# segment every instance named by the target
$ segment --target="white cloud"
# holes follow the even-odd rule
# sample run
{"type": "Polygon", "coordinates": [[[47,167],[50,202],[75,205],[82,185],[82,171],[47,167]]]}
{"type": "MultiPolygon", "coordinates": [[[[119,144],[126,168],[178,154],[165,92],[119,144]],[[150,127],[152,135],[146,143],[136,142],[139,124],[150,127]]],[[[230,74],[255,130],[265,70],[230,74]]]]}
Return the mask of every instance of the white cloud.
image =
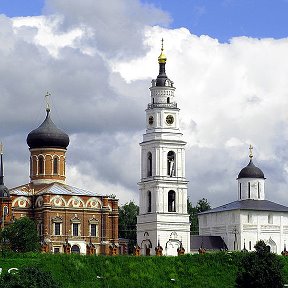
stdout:
{"type": "Polygon", "coordinates": [[[266,177],[268,198],[288,205],[286,194],[287,181],[288,99],[288,60],[286,56],[288,49],[288,39],[255,39],[244,37],[233,38],[230,43],[222,44],[208,36],[197,37],[184,28],[170,29],[152,25],[159,23],[167,24],[170,18],[161,11],[149,6],[143,6],[137,0],[118,1],[115,7],[101,1],[84,0],[80,3],[61,0],[47,2],[46,15],[12,19],[0,15],[0,50],[5,57],[0,58],[0,86],[1,100],[0,127],[2,140],[5,145],[5,184],[10,187],[21,184],[23,180],[28,178],[28,164],[29,154],[25,141],[26,135],[44,120],[44,95],[48,89],[52,94],[52,117],[55,123],[71,135],[71,142],[67,154],[68,160],[67,179],[69,184],[104,194],[116,194],[122,204],[131,199],[138,201],[138,183],[140,176],[140,150],[139,143],[145,127],[145,109],[150,99],[149,90],[151,78],[155,78],[158,73],[157,58],[160,52],[160,38],[164,38],[165,53],[168,59],[166,70],[169,77],[175,82],[177,102],[181,110],[181,125],[187,144],[186,160],[190,199],[194,202],[203,197],[207,198],[213,206],[235,200],[237,191],[236,178],[238,173],[248,162],[248,147],[250,143],[254,146],[255,164],[262,168],[266,177]]]}

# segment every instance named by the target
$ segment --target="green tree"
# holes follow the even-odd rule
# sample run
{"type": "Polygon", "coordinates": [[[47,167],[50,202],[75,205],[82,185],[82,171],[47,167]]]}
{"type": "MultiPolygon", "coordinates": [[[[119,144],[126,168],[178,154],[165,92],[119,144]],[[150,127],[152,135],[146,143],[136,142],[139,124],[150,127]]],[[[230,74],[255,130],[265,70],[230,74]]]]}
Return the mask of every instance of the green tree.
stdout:
{"type": "Polygon", "coordinates": [[[196,208],[198,213],[210,210],[211,208],[210,204],[206,198],[203,198],[199,200],[198,201],[196,205],[196,208]]]}
{"type": "Polygon", "coordinates": [[[191,224],[190,226],[190,230],[192,235],[199,235],[199,230],[198,213],[206,211],[211,209],[211,207],[207,199],[203,198],[199,200],[198,201],[195,207],[193,207],[192,202],[191,204],[189,197],[187,200],[187,211],[189,215],[189,219],[191,224]]]}
{"type": "Polygon", "coordinates": [[[119,238],[124,238],[129,240],[129,246],[128,248],[130,254],[133,250],[133,246],[137,244],[137,234],[136,232],[137,216],[139,213],[139,206],[138,206],[132,201],[129,202],[124,205],[119,207],[119,238]]]}
{"type": "Polygon", "coordinates": [[[36,267],[25,267],[20,269],[18,273],[11,274],[7,273],[0,277],[0,287],[3,288],[44,288],[42,287],[49,288],[59,288],[61,287],[52,277],[51,273],[47,272],[45,272],[36,267]]]}
{"type": "Polygon", "coordinates": [[[27,217],[22,217],[24,218],[17,219],[11,224],[3,229],[1,233],[1,237],[2,243],[8,243],[8,244],[12,251],[18,252],[22,252],[39,251],[40,247],[39,238],[35,224],[32,220],[27,217]]]}
{"type": "Polygon", "coordinates": [[[256,251],[251,252],[244,255],[242,260],[240,263],[239,268],[236,279],[236,287],[241,288],[265,288],[269,287],[278,288],[282,288],[284,284],[283,271],[284,266],[280,258],[276,255],[270,252],[269,246],[268,246],[263,242],[265,241],[259,240],[254,247],[256,251]]]}
{"type": "Polygon", "coordinates": [[[197,211],[196,207],[193,207],[192,202],[191,204],[189,197],[187,200],[187,212],[189,215],[190,226],[190,230],[192,235],[198,235],[199,230],[198,226],[198,222],[197,211]]]}

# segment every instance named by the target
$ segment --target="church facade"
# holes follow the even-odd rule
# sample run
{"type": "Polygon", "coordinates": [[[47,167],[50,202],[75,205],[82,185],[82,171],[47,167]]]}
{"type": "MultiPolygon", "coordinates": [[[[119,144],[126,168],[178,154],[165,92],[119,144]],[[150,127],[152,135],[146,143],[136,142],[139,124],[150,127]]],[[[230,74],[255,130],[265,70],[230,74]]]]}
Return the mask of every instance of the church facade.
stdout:
{"type": "Polygon", "coordinates": [[[286,251],[286,245],[288,242],[288,207],[281,205],[265,199],[265,179],[264,174],[261,169],[255,166],[252,160],[252,148],[250,145],[250,161],[248,165],[241,170],[238,176],[238,200],[199,214],[199,234],[203,236],[221,236],[227,245],[228,250],[245,250],[252,251],[257,241],[262,240],[270,247],[270,251],[279,254],[283,251],[286,251]]]}
{"type": "Polygon", "coordinates": [[[27,141],[30,152],[30,182],[8,190],[5,186],[3,180],[3,165],[1,152],[1,173],[0,194],[2,227],[15,219],[27,216],[35,221],[41,242],[43,252],[61,253],[100,254],[117,254],[118,248],[118,200],[113,198],[71,186],[66,183],[65,171],[66,167],[66,153],[69,142],[69,138],[67,134],[56,127],[50,116],[50,108],[47,107],[45,120],[39,127],[28,134],[27,141]]]}
{"type": "Polygon", "coordinates": [[[177,255],[177,250],[184,248],[185,252],[190,252],[190,229],[189,216],[187,213],[187,181],[185,177],[185,147],[186,143],[179,128],[179,109],[175,100],[175,90],[174,83],[167,77],[165,69],[166,61],[166,57],[163,52],[163,41],[162,46],[161,54],[158,58],[159,68],[159,74],[155,80],[152,80],[151,93],[151,100],[146,110],[146,132],[143,136],[143,140],[140,144],[141,148],[141,179],[139,183],[140,198],[139,211],[139,215],[137,219],[137,242],[141,250],[141,255],[155,255],[159,251],[165,255],[177,255]]]}

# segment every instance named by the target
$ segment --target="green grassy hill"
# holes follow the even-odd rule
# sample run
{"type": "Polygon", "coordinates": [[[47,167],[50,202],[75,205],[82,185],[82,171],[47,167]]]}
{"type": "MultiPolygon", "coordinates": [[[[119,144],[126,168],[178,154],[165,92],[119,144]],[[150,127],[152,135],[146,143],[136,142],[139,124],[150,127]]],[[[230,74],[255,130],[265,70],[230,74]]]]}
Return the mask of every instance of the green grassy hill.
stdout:
{"type": "MultiPolygon", "coordinates": [[[[226,253],[208,253],[204,255],[186,255],[178,257],[148,257],[118,256],[114,257],[110,256],[90,256],[70,255],[56,254],[58,255],[29,253],[27,254],[14,254],[0,259],[0,266],[4,272],[13,267],[19,268],[25,266],[33,266],[40,267],[44,270],[52,273],[54,279],[61,283],[64,288],[108,287],[112,288],[125,287],[161,287],[165,288],[174,287],[226,287],[234,287],[235,279],[238,265],[243,253],[226,253]]],[[[288,257],[281,257],[285,263],[285,268],[286,284],[288,281],[288,257]]]]}

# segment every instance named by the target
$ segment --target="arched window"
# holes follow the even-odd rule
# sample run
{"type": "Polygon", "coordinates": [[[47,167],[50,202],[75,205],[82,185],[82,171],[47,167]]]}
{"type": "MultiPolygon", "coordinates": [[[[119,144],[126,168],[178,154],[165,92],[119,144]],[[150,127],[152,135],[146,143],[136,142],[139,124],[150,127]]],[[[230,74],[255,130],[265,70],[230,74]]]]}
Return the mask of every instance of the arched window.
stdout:
{"type": "Polygon", "coordinates": [[[260,182],[258,182],[258,197],[260,200],[260,182]]]}
{"type": "Polygon", "coordinates": [[[169,105],[170,101],[170,97],[167,97],[167,102],[169,105]]]}
{"type": "Polygon", "coordinates": [[[250,200],[251,196],[251,185],[249,181],[248,183],[248,197],[250,200]]]}
{"type": "Polygon", "coordinates": [[[147,212],[151,212],[151,199],[152,201],[151,191],[148,191],[147,194],[147,212]]]}
{"type": "Polygon", "coordinates": [[[58,159],[56,156],[53,160],[53,174],[56,175],[58,174],[58,159]]]}
{"type": "Polygon", "coordinates": [[[171,177],[176,175],[175,168],[175,162],[176,158],[175,156],[175,152],[171,151],[169,151],[167,155],[167,175],[169,175],[171,177]]]}
{"type": "Polygon", "coordinates": [[[44,174],[44,158],[43,156],[39,156],[38,161],[38,174],[44,174]]]}
{"type": "Polygon", "coordinates": [[[147,177],[151,177],[152,175],[152,153],[150,152],[148,152],[147,157],[147,177]]]}
{"type": "Polygon", "coordinates": [[[175,201],[176,195],[175,191],[170,190],[168,193],[168,212],[176,212],[176,208],[175,201]]]}

